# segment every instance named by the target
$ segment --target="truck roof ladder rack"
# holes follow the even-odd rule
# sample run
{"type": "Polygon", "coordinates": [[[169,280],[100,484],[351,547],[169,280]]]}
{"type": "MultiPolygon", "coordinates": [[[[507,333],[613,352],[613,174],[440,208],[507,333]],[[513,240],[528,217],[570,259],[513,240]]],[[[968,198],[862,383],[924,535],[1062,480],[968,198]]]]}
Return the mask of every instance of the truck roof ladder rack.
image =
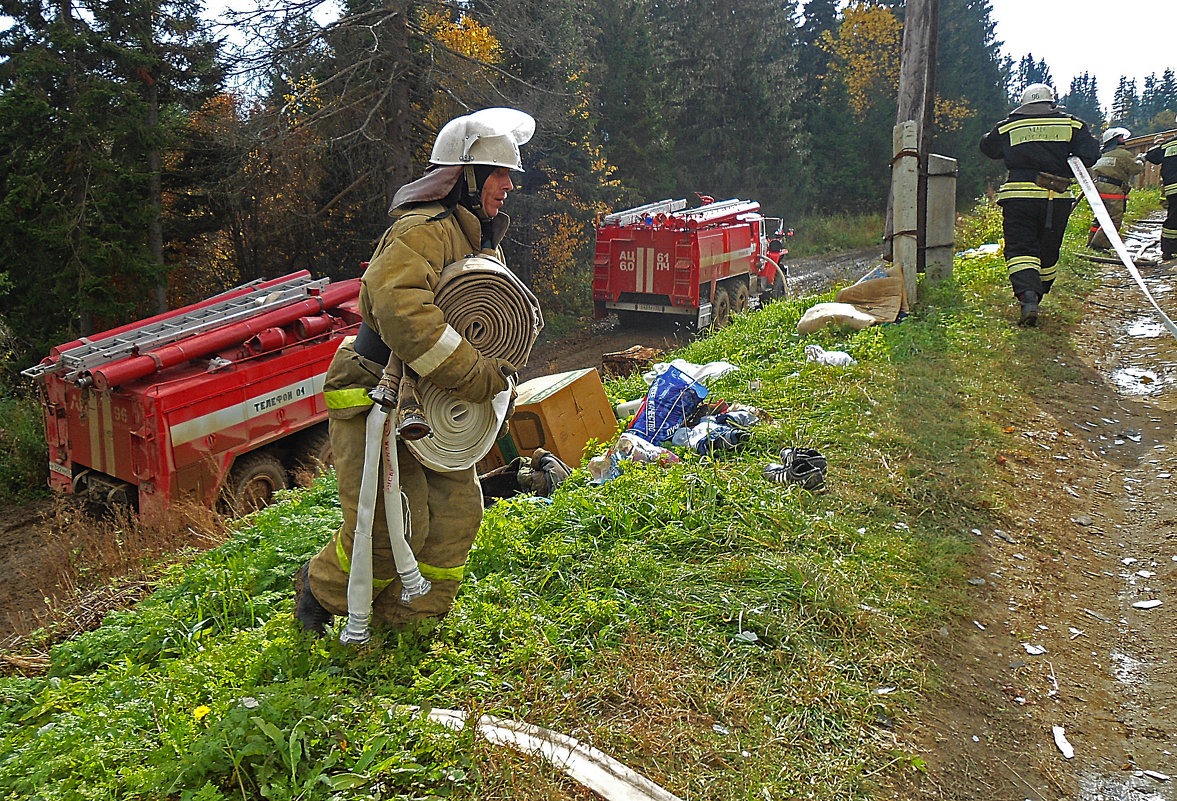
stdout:
{"type": "Polygon", "coordinates": [[[681,216],[701,221],[700,222],[726,216],[739,211],[751,211],[759,208],[758,203],[737,199],[730,199],[709,204],[689,210],[681,216]]]}
{"type": "Polygon", "coordinates": [[[313,279],[300,274],[292,278],[254,289],[245,294],[212,303],[181,314],[165,317],[113,336],[80,345],[62,352],[57,362],[44,362],[22,371],[22,375],[34,378],[50,373],[68,370],[65,380],[71,381],[96,367],[232,323],[304,299],[314,290],[321,290],[330,279],[313,279]]]}
{"type": "Polygon", "coordinates": [[[688,202],[684,199],[673,200],[669,199],[649,203],[629,209],[608,214],[603,217],[603,223],[610,225],[630,225],[640,221],[647,215],[652,215],[675,212],[686,208],[688,202]]]}

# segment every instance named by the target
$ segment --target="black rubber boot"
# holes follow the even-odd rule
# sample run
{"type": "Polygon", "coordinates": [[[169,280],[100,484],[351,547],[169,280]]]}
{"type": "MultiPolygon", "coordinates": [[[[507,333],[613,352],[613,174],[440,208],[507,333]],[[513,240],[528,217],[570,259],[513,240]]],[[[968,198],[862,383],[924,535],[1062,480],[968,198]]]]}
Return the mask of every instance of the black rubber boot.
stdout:
{"type": "Polygon", "coordinates": [[[1031,291],[1025,291],[1020,299],[1021,307],[1021,313],[1019,325],[1027,327],[1032,327],[1036,326],[1038,315],[1038,298],[1037,294],[1031,291]]]}
{"type": "Polygon", "coordinates": [[[302,626],[304,630],[317,636],[324,636],[333,620],[333,615],[329,612],[317,601],[309,587],[309,562],[300,568],[295,577],[296,599],[295,617],[302,626]]]}

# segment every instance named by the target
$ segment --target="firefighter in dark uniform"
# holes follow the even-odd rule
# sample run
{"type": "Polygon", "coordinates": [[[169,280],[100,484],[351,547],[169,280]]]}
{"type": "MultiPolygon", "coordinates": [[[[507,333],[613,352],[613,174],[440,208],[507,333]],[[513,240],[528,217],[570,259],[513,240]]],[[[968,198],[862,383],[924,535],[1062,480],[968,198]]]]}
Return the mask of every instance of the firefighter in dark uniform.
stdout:
{"type": "Polygon", "coordinates": [[[1160,243],[1162,261],[1177,258],[1177,137],[1170,137],[1167,141],[1159,134],[1145,157],[1149,163],[1160,165],[1163,200],[1167,208],[1167,216],[1162,226],[1160,243]]]}
{"type": "MultiPolygon", "coordinates": [[[[1144,164],[1126,148],[1125,141],[1131,134],[1126,128],[1114,127],[1107,130],[1101,138],[1102,146],[1101,155],[1091,170],[1091,175],[1105,207],[1118,233],[1122,223],[1132,178],[1143,172],[1144,164]]],[[[1098,220],[1093,220],[1089,233],[1088,246],[1097,250],[1107,250],[1111,248],[1111,242],[1102,230],[1098,220]]]]}
{"type": "MultiPolygon", "coordinates": [[[[382,236],[362,279],[359,303],[363,322],[358,336],[344,339],[329,368],[323,387],[344,520],[334,537],[296,576],[296,617],[306,630],[322,636],[334,615],[348,615],[347,591],[364,459],[366,417],[373,403],[367,392],[377,384],[391,353],[421,377],[467,401],[483,404],[505,390],[516,366],[482,355],[445,320],[433,297],[443,267],[471,254],[486,253],[502,261],[500,245],[510,220],[499,211],[513,185],[510,173],[523,170],[518,147],[530,140],[536,124],[531,116],[513,108],[484,109],[449,121],[438,134],[425,176],[398,189],[389,212],[394,221],[382,236]]],[[[400,603],[401,589],[379,492],[372,530],[373,620],[396,627],[417,619],[442,617],[449,611],[462,579],[467,556],[482,519],[483,501],[474,468],[447,472],[424,465],[402,441],[397,444],[401,489],[407,504],[411,546],[421,573],[433,588],[407,606],[400,603]]]]}
{"type": "Polygon", "coordinates": [[[1075,154],[1089,168],[1099,158],[1099,146],[1085,122],[1056,107],[1053,88],[1044,84],[1033,84],[1023,91],[1020,105],[981,138],[980,152],[993,159],[1002,159],[1008,171],[1008,180],[999,189],[997,197],[1003,213],[1004,254],[1014,294],[1021,305],[1020,325],[1033,326],[1037,322],[1039,302],[1050,289],[1055,278],[1061,243],[1074,201],[1068,190],[1071,182],[1067,158],[1075,154]]]}

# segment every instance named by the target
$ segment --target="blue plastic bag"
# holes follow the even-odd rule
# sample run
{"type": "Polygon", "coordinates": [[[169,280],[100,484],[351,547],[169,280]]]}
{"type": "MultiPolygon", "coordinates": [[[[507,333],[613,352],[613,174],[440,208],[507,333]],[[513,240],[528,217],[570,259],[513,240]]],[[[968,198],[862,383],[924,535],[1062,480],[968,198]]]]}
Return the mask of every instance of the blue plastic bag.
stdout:
{"type": "Polygon", "coordinates": [[[656,377],[627,431],[632,432],[648,442],[658,445],[669,439],[708,394],[706,387],[675,367],[671,366],[656,377]]]}

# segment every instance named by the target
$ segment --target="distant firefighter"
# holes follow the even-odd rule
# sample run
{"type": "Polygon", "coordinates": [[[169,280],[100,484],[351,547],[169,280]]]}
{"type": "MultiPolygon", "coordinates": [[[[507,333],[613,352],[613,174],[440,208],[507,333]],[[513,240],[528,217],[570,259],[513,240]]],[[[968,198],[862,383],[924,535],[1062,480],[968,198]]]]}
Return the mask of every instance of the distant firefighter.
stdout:
{"type": "Polygon", "coordinates": [[[1003,160],[1009,176],[997,193],[1003,215],[1004,253],[1013,292],[1021,306],[1020,325],[1033,327],[1037,322],[1039,301],[1049,292],[1055,278],[1061,243],[1074,202],[1069,190],[1071,180],[1067,159],[1074,154],[1089,168],[1099,159],[1099,146],[1085,122],[1059,109],[1056,104],[1054,90],[1046,84],[1032,84],[1023,91],[1020,105],[981,138],[980,151],[990,158],[1003,160]]]}
{"type": "Polygon", "coordinates": [[[1166,261],[1177,257],[1177,136],[1171,136],[1167,140],[1161,135],[1157,135],[1150,150],[1146,154],[1145,158],[1150,163],[1160,165],[1164,199],[1167,205],[1167,216],[1162,226],[1161,237],[1161,258],[1166,261]]]}
{"type": "MultiPolygon", "coordinates": [[[[1128,129],[1121,127],[1114,127],[1107,130],[1101,138],[1102,146],[1101,156],[1090,171],[1101,199],[1118,232],[1122,223],[1132,178],[1140,174],[1144,168],[1142,160],[1134,156],[1125,146],[1125,142],[1131,135],[1128,129]]],[[[1097,250],[1107,250],[1111,248],[1111,242],[1101,228],[1098,220],[1093,220],[1089,233],[1088,246],[1097,250]]]]}

